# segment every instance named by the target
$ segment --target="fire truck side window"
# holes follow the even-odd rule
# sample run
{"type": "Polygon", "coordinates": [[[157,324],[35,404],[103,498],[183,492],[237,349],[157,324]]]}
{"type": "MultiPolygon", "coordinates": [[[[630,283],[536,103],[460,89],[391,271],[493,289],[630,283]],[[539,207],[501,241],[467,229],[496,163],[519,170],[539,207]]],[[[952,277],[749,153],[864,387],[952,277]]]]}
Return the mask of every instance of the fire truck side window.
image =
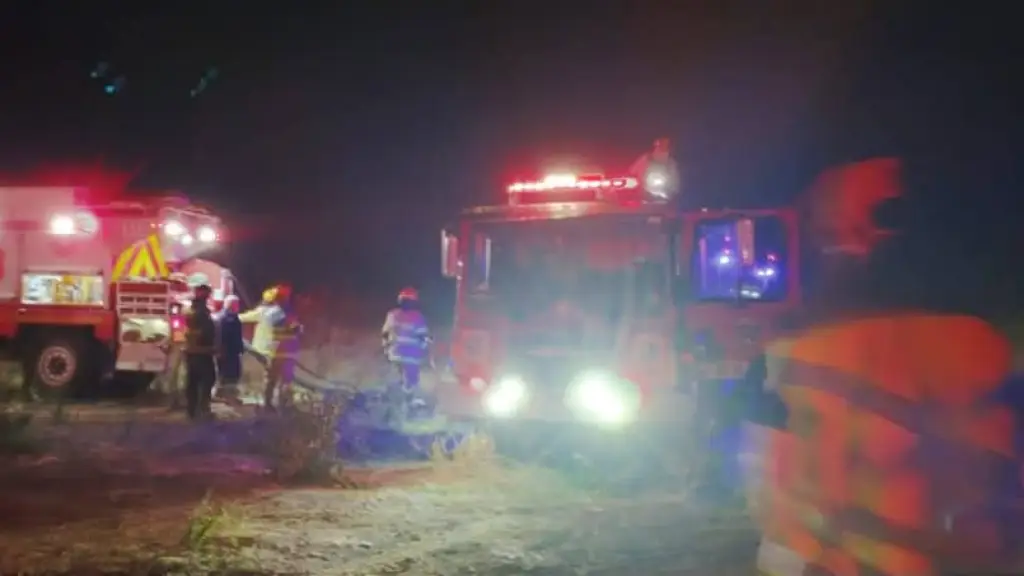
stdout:
{"type": "Polygon", "coordinates": [[[737,219],[721,219],[702,222],[696,226],[690,280],[692,284],[691,293],[694,299],[707,301],[724,300],[779,301],[785,298],[788,291],[788,280],[785,274],[787,262],[787,235],[785,225],[780,218],[769,216],[754,219],[754,241],[753,262],[744,263],[739,255],[737,219]]]}
{"type": "Polygon", "coordinates": [[[478,232],[471,235],[471,242],[468,248],[468,279],[470,291],[475,293],[486,292],[490,290],[491,275],[492,241],[488,235],[478,232]]]}

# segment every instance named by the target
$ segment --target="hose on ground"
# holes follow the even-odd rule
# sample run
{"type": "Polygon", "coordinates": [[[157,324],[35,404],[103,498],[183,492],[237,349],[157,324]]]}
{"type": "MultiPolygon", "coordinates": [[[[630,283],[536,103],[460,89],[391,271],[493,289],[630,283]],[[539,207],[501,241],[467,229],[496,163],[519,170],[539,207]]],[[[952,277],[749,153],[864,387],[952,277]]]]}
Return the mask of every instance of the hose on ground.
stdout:
{"type": "MultiPolygon", "coordinates": [[[[294,383],[304,389],[313,392],[324,394],[339,394],[346,398],[354,397],[358,389],[356,385],[350,382],[331,380],[324,376],[317,373],[297,360],[295,366],[294,383]]],[[[249,356],[255,358],[266,369],[269,365],[269,358],[253,348],[250,341],[244,339],[245,351],[249,356]]]]}

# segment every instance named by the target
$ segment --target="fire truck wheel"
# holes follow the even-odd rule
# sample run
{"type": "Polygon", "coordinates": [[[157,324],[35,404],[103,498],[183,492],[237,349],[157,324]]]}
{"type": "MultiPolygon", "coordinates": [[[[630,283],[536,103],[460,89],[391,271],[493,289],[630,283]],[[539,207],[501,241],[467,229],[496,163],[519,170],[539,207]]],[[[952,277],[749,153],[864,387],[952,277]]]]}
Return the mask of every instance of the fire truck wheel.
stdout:
{"type": "Polygon", "coordinates": [[[41,399],[53,399],[67,396],[82,383],[88,371],[85,362],[85,345],[74,338],[61,335],[44,339],[27,358],[25,373],[29,391],[33,397],[41,399]]]}

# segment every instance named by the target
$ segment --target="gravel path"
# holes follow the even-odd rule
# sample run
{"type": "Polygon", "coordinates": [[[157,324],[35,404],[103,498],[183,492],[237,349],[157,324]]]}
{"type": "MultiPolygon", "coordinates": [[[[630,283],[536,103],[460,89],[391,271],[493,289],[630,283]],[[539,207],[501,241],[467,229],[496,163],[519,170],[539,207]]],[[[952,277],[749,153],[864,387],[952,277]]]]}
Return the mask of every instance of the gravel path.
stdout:
{"type": "Polygon", "coordinates": [[[757,537],[741,513],[728,516],[695,505],[679,494],[646,494],[627,499],[602,497],[569,487],[556,475],[542,469],[457,470],[451,469],[434,471],[444,478],[427,478],[410,485],[361,490],[294,490],[271,495],[246,505],[239,513],[244,519],[225,536],[243,544],[239,551],[248,564],[273,573],[368,575],[383,574],[436,575],[484,574],[597,574],[713,574],[723,576],[751,574],[757,537]]]}
{"type": "Polygon", "coordinates": [[[0,574],[188,574],[365,576],[391,574],[418,576],[495,575],[653,575],[752,576],[757,535],[742,512],[713,509],[684,494],[651,489],[615,496],[582,488],[576,480],[541,466],[501,465],[496,462],[453,462],[409,468],[351,469],[349,475],[360,488],[294,488],[275,485],[259,459],[221,450],[213,427],[180,426],[180,418],[157,410],[126,411],[113,408],[80,410],[66,425],[42,427],[59,452],[0,462],[0,574]],[[210,518],[209,532],[196,539],[187,535],[210,518]],[[202,454],[191,450],[202,444],[202,454]]]}

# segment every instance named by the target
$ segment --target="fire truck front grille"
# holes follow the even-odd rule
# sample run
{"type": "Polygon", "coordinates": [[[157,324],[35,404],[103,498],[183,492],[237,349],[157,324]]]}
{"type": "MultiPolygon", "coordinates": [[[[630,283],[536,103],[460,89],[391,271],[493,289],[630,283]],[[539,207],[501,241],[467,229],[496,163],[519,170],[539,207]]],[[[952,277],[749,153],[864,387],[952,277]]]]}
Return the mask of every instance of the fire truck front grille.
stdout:
{"type": "Polygon", "coordinates": [[[528,383],[533,393],[540,399],[549,400],[560,403],[568,387],[580,370],[578,363],[569,358],[556,356],[527,356],[516,362],[517,370],[528,383]]]}
{"type": "Polygon", "coordinates": [[[514,348],[542,349],[577,349],[583,344],[584,332],[582,326],[565,326],[554,329],[536,330],[523,330],[514,335],[511,343],[514,348]]]}

